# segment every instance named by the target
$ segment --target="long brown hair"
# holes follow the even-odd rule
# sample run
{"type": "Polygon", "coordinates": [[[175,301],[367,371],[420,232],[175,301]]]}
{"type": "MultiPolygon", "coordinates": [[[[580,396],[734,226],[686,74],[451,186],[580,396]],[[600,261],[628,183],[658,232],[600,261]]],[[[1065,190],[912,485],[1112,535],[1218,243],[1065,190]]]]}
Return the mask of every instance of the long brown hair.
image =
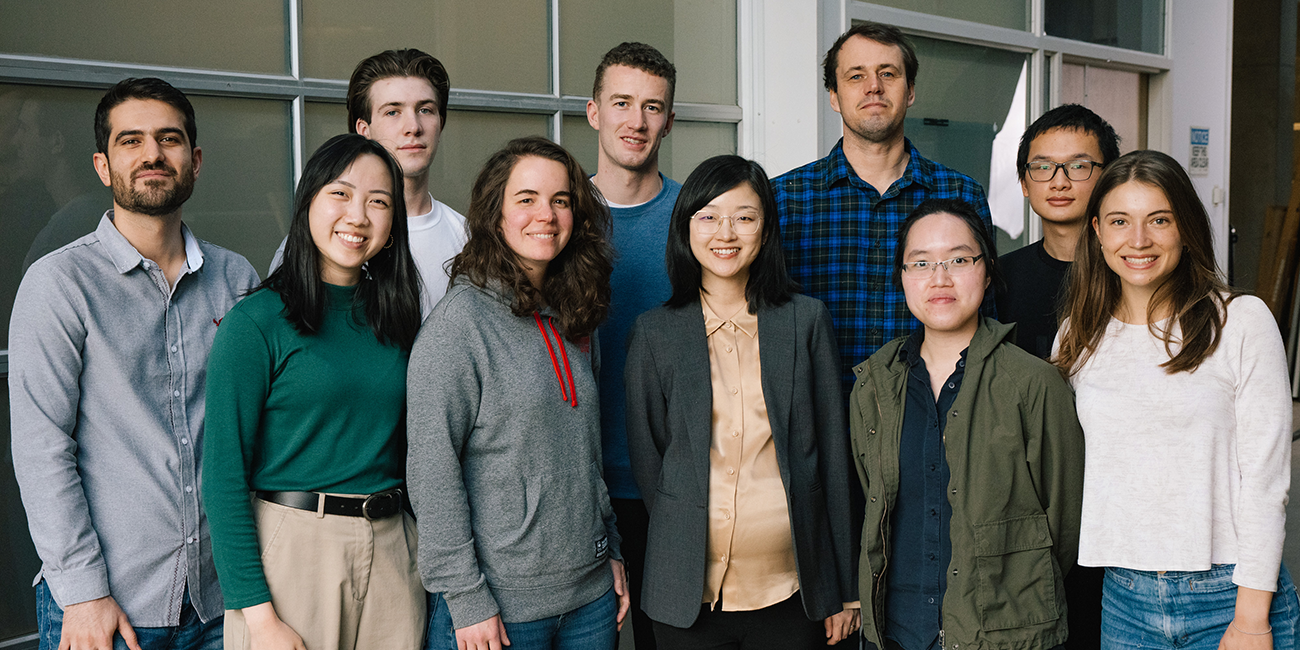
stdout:
{"type": "Polygon", "coordinates": [[[612,250],[609,243],[611,216],[603,200],[576,159],[562,147],[540,136],[514,139],[490,157],[475,181],[466,220],[470,236],[462,251],[452,261],[449,274],[453,280],[461,274],[480,288],[496,281],[514,293],[512,311],[517,316],[527,316],[545,304],[555,310],[566,338],[576,342],[589,336],[606,317],[610,303],[610,276],[612,269],[612,250]],[[505,188],[511,173],[520,159],[531,156],[555,161],[564,165],[570,186],[573,232],[562,252],[548,264],[540,291],[529,282],[521,262],[505,240],[501,230],[505,188]]]}
{"type": "MultiPolygon", "coordinates": [[[[1210,220],[1184,169],[1172,157],[1156,151],[1146,150],[1127,153],[1105,167],[1094,188],[1087,209],[1087,216],[1096,221],[1102,200],[1123,183],[1138,182],[1161,190],[1169,201],[1183,248],[1177,267],[1157,289],[1147,305],[1146,319],[1151,334],[1161,339],[1170,359],[1161,365],[1168,374],[1195,370],[1218,346],[1226,317],[1226,306],[1236,295],[1222,280],[1213,253],[1210,220]],[[1163,327],[1154,321],[1157,314],[1170,314],[1170,318],[1163,327]],[[1181,334],[1175,338],[1173,323],[1181,334]]],[[[1120,279],[1106,264],[1096,228],[1085,225],[1076,249],[1062,311],[1070,323],[1060,334],[1059,350],[1052,361],[1070,375],[1078,372],[1097,348],[1110,321],[1120,304],[1122,291],[1120,279]]]]}

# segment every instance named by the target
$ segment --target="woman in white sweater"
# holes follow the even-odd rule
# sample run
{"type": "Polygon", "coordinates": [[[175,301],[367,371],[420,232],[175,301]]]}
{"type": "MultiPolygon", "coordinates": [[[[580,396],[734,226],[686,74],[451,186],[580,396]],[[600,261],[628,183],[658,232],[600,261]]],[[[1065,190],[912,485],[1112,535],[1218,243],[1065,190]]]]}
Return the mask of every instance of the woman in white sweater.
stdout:
{"type": "Polygon", "coordinates": [[[1182,167],[1167,154],[1138,150],[1112,162],[1098,179],[1088,207],[1091,222],[1077,248],[1054,361],[1071,377],[1087,442],[1079,565],[1106,567],[1102,626],[1103,648],[1294,648],[1300,606],[1293,583],[1281,562],[1291,455],[1291,405],[1284,348],[1271,313],[1258,298],[1234,294],[1221,279],[1214,259],[1209,218],[1182,167]]]}

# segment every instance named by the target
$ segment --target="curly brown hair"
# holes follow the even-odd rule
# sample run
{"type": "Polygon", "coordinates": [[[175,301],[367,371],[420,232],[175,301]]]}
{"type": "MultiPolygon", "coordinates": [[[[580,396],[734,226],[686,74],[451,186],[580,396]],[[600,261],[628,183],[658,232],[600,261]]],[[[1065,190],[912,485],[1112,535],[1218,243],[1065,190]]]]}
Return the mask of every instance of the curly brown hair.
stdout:
{"type": "Polygon", "coordinates": [[[610,276],[612,269],[612,250],[610,243],[611,217],[603,199],[576,159],[561,146],[541,137],[534,136],[512,140],[489,158],[475,181],[466,218],[469,237],[461,252],[452,261],[449,273],[453,280],[461,275],[480,288],[497,282],[513,292],[512,312],[517,316],[526,316],[547,305],[554,309],[566,337],[574,343],[587,338],[606,317],[610,303],[610,276]],[[548,264],[542,286],[539,290],[531,284],[517,255],[508,245],[501,230],[505,187],[516,164],[524,157],[536,157],[556,161],[565,167],[570,189],[574,231],[561,253],[548,264]]]}

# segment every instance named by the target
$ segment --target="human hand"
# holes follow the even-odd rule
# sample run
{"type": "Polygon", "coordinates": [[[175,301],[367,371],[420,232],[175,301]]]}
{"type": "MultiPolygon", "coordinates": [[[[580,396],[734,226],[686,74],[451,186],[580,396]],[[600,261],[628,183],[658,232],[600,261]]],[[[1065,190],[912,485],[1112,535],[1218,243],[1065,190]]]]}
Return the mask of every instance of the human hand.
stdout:
{"type": "Polygon", "coordinates": [[[614,577],[614,588],[615,592],[618,597],[619,606],[616,618],[617,626],[617,630],[620,632],[626,616],[630,608],[630,589],[624,564],[620,561],[611,559],[610,562],[614,577]]]}
{"type": "Polygon", "coordinates": [[[299,635],[288,625],[279,618],[270,602],[266,602],[241,610],[249,630],[251,650],[306,650],[305,644],[299,635]]]}
{"type": "Polygon", "coordinates": [[[1227,629],[1219,644],[1219,650],[1273,650],[1273,640],[1271,632],[1271,626],[1258,629],[1263,630],[1267,628],[1267,632],[1255,630],[1245,624],[1238,626],[1235,618],[1227,629]]]}
{"type": "Polygon", "coordinates": [[[455,630],[458,650],[500,650],[504,646],[511,645],[499,614],[479,623],[455,630]]]}
{"type": "Polygon", "coordinates": [[[824,620],[825,634],[828,640],[826,645],[835,645],[842,641],[854,632],[860,627],[860,609],[850,608],[833,615],[824,620]]]}
{"type": "Polygon", "coordinates": [[[59,650],[112,650],[115,634],[120,634],[131,650],[141,650],[135,633],[126,615],[110,595],[101,598],[74,604],[67,606],[64,611],[59,650]]]}

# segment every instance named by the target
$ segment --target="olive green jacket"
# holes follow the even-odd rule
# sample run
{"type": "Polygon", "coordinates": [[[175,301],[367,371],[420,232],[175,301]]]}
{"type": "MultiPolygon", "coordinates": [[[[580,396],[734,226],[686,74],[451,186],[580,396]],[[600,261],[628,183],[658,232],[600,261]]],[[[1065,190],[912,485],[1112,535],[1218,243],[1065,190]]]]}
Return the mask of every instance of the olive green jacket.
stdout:
{"type": "MultiPolygon", "coordinates": [[[[950,473],[948,498],[953,510],[950,526],[951,560],[942,610],[941,647],[955,650],[985,648],[1040,650],[1062,644],[1067,638],[1063,576],[1073,565],[1077,556],[1083,476],[1084,444],[1071,389],[1056,368],[1011,344],[1012,327],[984,317],[968,349],[963,383],[948,415],[943,440],[950,473]]],[[[891,508],[898,498],[900,441],[909,367],[897,354],[906,337],[892,341],[858,366],[850,400],[851,440],[855,463],[866,500],[859,573],[863,637],[883,649],[883,612],[890,547],[891,508]]]]}

